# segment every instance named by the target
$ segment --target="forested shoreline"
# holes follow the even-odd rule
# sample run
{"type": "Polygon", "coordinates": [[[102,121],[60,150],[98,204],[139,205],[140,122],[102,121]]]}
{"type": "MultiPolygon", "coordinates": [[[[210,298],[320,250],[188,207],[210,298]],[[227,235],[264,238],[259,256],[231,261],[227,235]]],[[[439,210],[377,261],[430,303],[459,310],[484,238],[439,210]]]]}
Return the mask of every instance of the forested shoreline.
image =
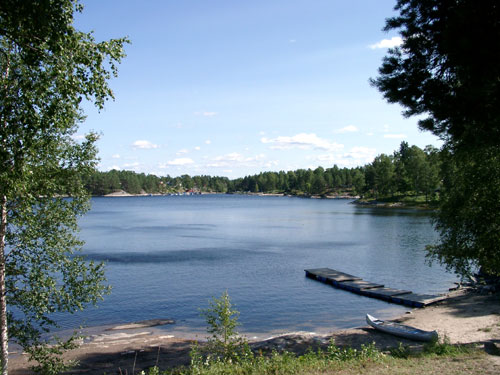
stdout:
{"type": "Polygon", "coordinates": [[[378,199],[392,199],[403,196],[423,196],[426,203],[437,199],[441,179],[441,167],[446,157],[445,153],[432,146],[428,146],[422,149],[417,146],[411,146],[406,142],[402,142],[399,149],[391,155],[380,154],[371,163],[355,168],[340,168],[335,165],[331,168],[301,169],[293,171],[265,172],[231,180],[225,177],[201,175],[192,177],[186,174],[178,177],[162,176],[126,171],[113,170],[106,172],[97,172],[84,178],[85,187],[92,196],[101,196],[121,191],[131,194],[223,193],[249,193],[282,194],[301,196],[355,196],[378,199]]]}

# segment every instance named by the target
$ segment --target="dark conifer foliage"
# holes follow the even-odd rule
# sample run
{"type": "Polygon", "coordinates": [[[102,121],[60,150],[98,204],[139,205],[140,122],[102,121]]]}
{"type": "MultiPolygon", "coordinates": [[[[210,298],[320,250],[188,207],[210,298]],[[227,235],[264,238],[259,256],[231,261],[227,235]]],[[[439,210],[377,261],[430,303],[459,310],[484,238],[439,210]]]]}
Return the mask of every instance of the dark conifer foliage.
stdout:
{"type": "MultiPolygon", "coordinates": [[[[402,104],[406,116],[420,115],[424,117],[419,123],[420,127],[441,137],[445,142],[442,155],[445,161],[442,174],[441,205],[434,224],[442,237],[438,245],[429,247],[429,256],[462,275],[466,275],[478,268],[488,273],[500,275],[500,192],[499,187],[500,167],[500,4],[497,0],[399,0],[395,8],[399,15],[387,20],[385,30],[398,30],[404,42],[400,47],[389,50],[379,70],[379,76],[371,81],[389,102],[402,104]]],[[[399,184],[411,182],[397,170],[399,184]]]]}

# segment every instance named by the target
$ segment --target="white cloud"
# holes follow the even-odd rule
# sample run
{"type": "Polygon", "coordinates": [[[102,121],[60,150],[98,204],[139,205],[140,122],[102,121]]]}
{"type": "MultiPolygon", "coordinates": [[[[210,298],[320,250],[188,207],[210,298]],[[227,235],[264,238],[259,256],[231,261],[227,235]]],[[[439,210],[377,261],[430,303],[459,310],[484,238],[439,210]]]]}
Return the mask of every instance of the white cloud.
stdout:
{"type": "Polygon", "coordinates": [[[177,158],[175,159],[159,165],[159,168],[163,168],[161,169],[167,168],[170,166],[182,166],[187,165],[194,164],[194,161],[190,158],[177,158]]]}
{"type": "Polygon", "coordinates": [[[267,168],[272,168],[278,165],[279,164],[278,161],[277,161],[273,160],[275,161],[270,161],[265,163],[263,166],[267,168]]]}
{"type": "Polygon", "coordinates": [[[236,152],[232,153],[230,153],[222,156],[218,156],[213,159],[213,160],[218,161],[242,161],[244,160],[244,156],[236,152]]]}
{"type": "Polygon", "coordinates": [[[219,115],[218,114],[218,112],[208,111],[205,111],[201,112],[195,112],[196,117],[197,116],[212,117],[219,115]]]}
{"type": "Polygon", "coordinates": [[[376,155],[376,149],[367,147],[357,146],[359,147],[353,147],[348,153],[344,154],[345,157],[349,157],[357,160],[361,160],[365,162],[372,162],[376,155]]]}
{"type": "Polygon", "coordinates": [[[359,131],[357,127],[353,125],[349,125],[345,127],[340,129],[335,130],[334,132],[338,134],[350,133],[351,132],[357,132],[359,131]]]}
{"type": "Polygon", "coordinates": [[[254,157],[246,157],[239,153],[235,152],[213,158],[213,160],[218,161],[232,161],[245,162],[252,161],[261,160],[266,157],[265,156],[264,154],[259,154],[254,157]]]}
{"type": "Polygon", "coordinates": [[[123,167],[125,169],[135,169],[140,166],[140,163],[138,162],[135,162],[131,163],[127,163],[123,164],[122,168],[123,167]]]}
{"type": "Polygon", "coordinates": [[[206,144],[208,145],[211,144],[211,140],[206,140],[205,143],[206,144]]]}
{"type": "Polygon", "coordinates": [[[376,149],[367,147],[353,147],[349,152],[341,153],[331,153],[312,156],[308,156],[306,159],[326,166],[330,166],[335,164],[341,167],[354,167],[368,163],[372,162],[376,155],[376,149]]]}
{"type": "Polygon", "coordinates": [[[239,153],[235,152],[211,158],[211,162],[207,163],[207,167],[225,168],[229,167],[233,168],[238,167],[250,167],[263,166],[262,162],[263,162],[266,157],[266,154],[259,154],[253,157],[246,157],[239,153]]]}
{"type": "Polygon", "coordinates": [[[372,136],[375,134],[373,132],[369,132],[365,134],[368,136],[372,136]]]}
{"type": "Polygon", "coordinates": [[[275,138],[271,139],[264,137],[260,139],[262,143],[266,143],[272,144],[271,149],[284,150],[296,148],[305,150],[310,149],[316,149],[332,151],[337,151],[342,150],[344,146],[342,144],[338,144],[319,137],[313,133],[309,134],[301,133],[294,136],[279,136],[275,138]]]}
{"type": "Polygon", "coordinates": [[[193,148],[197,151],[201,150],[201,147],[199,146],[197,146],[193,148]]]}
{"type": "Polygon", "coordinates": [[[187,149],[182,149],[178,151],[177,151],[176,155],[182,155],[187,153],[190,151],[187,149]]]}
{"type": "Polygon", "coordinates": [[[120,157],[120,154],[113,154],[111,157],[114,159],[120,159],[121,155],[120,157]]]}
{"type": "Polygon", "coordinates": [[[231,166],[231,163],[227,162],[215,162],[213,163],[209,163],[208,162],[207,167],[216,168],[223,168],[231,166]]]}
{"type": "Polygon", "coordinates": [[[136,149],[155,149],[159,147],[158,145],[152,143],[152,142],[145,140],[136,140],[132,145],[133,148],[136,149]]]}
{"type": "Polygon", "coordinates": [[[318,162],[326,162],[329,164],[335,164],[336,160],[340,159],[339,158],[339,155],[329,154],[320,154],[322,155],[308,156],[305,158],[308,160],[312,160],[318,162]]]}
{"type": "Polygon", "coordinates": [[[390,39],[384,39],[377,43],[370,45],[369,48],[374,49],[393,48],[399,46],[403,43],[403,41],[401,37],[393,37],[390,39]]]}
{"type": "Polygon", "coordinates": [[[403,139],[407,137],[407,135],[405,134],[384,134],[383,138],[394,139],[403,139]]]}

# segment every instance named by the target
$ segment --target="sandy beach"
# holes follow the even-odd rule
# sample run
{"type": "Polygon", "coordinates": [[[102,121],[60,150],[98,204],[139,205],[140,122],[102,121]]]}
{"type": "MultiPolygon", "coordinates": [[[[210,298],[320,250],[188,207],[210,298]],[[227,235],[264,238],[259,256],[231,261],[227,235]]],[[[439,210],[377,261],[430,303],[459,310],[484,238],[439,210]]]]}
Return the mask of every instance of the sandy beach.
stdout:
{"type": "MultiPolygon", "coordinates": [[[[204,335],[189,333],[165,334],[165,332],[143,324],[139,326],[120,327],[91,335],[82,342],[79,348],[65,354],[67,360],[77,360],[80,364],[70,373],[75,374],[117,374],[121,371],[131,373],[135,363],[135,371],[157,365],[162,368],[189,364],[189,351],[194,340],[203,339],[204,335]]],[[[482,295],[468,290],[459,290],[450,293],[448,299],[422,309],[414,309],[393,320],[426,330],[436,330],[441,338],[445,337],[452,343],[472,343],[485,347],[486,351],[500,347],[500,295],[482,295]]],[[[378,332],[369,326],[365,326],[323,334],[298,332],[272,337],[266,339],[250,340],[252,347],[263,351],[275,349],[292,351],[301,355],[309,347],[326,347],[332,337],[338,346],[346,345],[358,347],[362,344],[374,342],[380,348],[397,347],[401,341],[404,345],[417,346],[422,344],[378,332]]],[[[27,356],[18,353],[11,356],[9,364],[11,374],[18,375],[31,373],[28,369],[27,356]]],[[[489,355],[492,365],[498,368],[500,374],[500,356],[489,355]]]]}

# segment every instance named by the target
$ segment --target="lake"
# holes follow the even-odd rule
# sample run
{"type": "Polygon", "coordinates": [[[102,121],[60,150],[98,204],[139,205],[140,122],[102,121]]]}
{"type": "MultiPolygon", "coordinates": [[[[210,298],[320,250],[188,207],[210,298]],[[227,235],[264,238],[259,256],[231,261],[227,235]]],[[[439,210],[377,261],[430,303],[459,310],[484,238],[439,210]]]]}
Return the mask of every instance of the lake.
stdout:
{"type": "Polygon", "coordinates": [[[97,308],[91,308],[75,315],[58,317],[62,328],[69,329],[80,325],[99,326],[157,318],[170,318],[176,321],[175,326],[164,326],[165,330],[184,330],[188,332],[202,332],[206,324],[199,313],[199,308],[206,308],[212,296],[220,296],[226,289],[240,313],[241,332],[262,333],[293,331],[309,331],[322,332],[363,325],[366,312],[379,317],[389,317],[404,313],[408,308],[338,290],[305,277],[304,269],[329,267],[395,288],[410,290],[419,293],[439,293],[447,291],[456,278],[437,265],[430,267],[425,263],[425,246],[438,240],[427,211],[360,207],[346,200],[234,195],[201,195],[197,196],[172,196],[93,198],[91,211],[81,219],[81,238],[85,240],[84,252],[90,259],[107,262],[107,277],[114,290],[97,308]]]}

